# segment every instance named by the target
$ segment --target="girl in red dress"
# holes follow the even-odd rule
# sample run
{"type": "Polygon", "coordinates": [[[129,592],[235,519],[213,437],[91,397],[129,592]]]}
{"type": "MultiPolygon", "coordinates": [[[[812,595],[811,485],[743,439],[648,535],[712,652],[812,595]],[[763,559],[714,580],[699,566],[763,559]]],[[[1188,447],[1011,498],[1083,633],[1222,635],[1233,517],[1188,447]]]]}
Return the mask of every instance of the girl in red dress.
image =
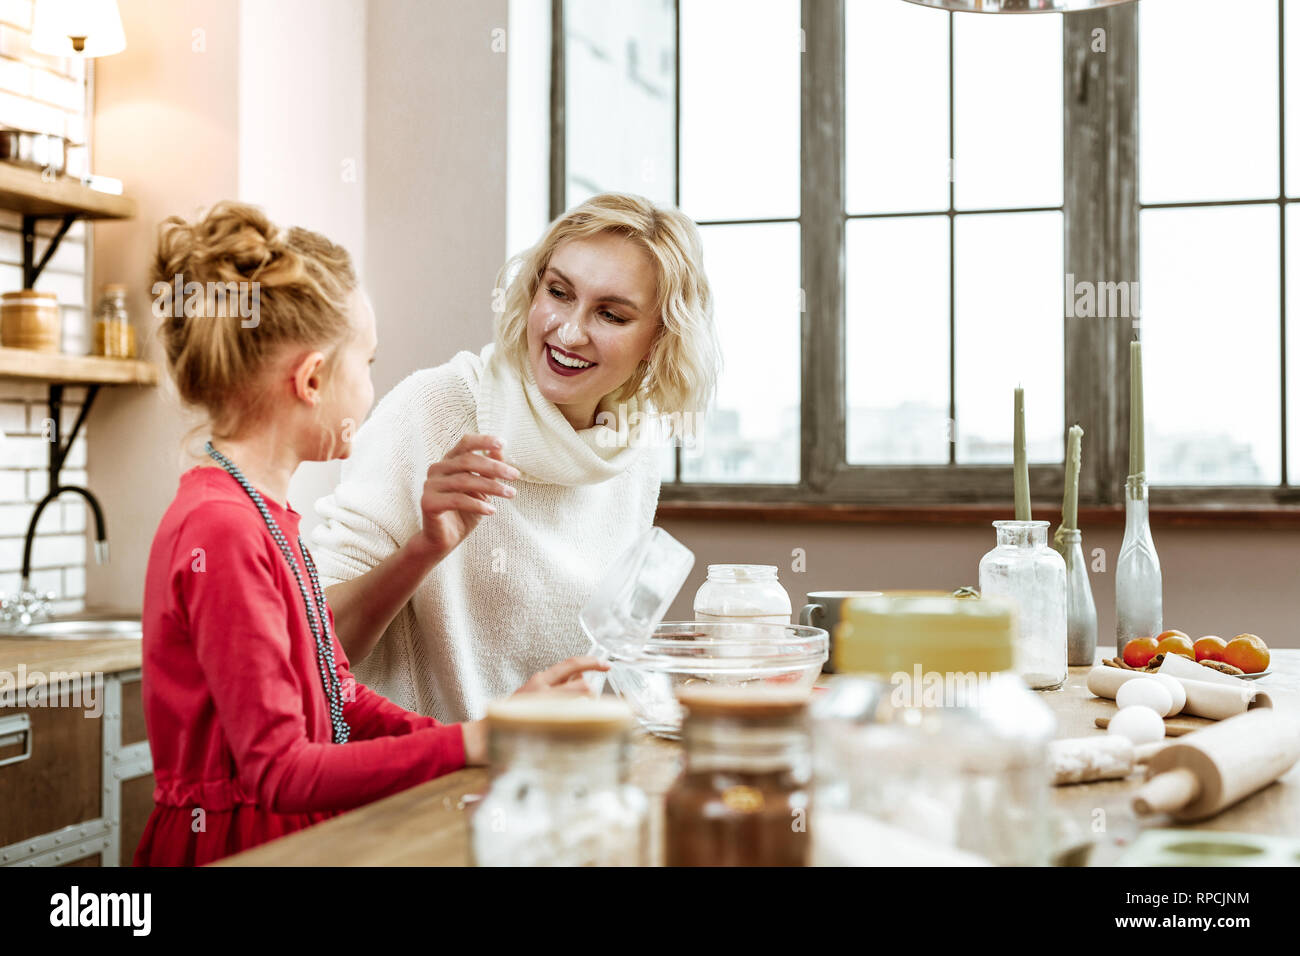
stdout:
{"type": "MultiPolygon", "coordinates": [[[[309,554],[299,541],[299,515],[286,502],[290,479],[300,462],[347,457],[351,436],[374,402],[369,369],[376,347],[375,319],[343,248],[302,229],[278,230],[256,207],[223,202],[193,224],[173,216],[161,226],[153,289],[170,371],[181,398],[210,417],[205,460],[181,476],[179,489],[155,534],[148,563],[143,606],[143,697],[156,784],[153,810],[134,858],[135,865],[202,865],[470,764],[485,763],[486,733],[481,721],[449,725],[405,710],[354,681],[309,554]]],[[[503,460],[500,441],[472,434],[430,469],[424,492],[422,545],[445,555],[494,509],[490,497],[512,498],[516,471],[503,460]]],[[[534,676],[521,690],[583,691],[582,671],[607,667],[593,658],[573,658],[534,676]]]]}

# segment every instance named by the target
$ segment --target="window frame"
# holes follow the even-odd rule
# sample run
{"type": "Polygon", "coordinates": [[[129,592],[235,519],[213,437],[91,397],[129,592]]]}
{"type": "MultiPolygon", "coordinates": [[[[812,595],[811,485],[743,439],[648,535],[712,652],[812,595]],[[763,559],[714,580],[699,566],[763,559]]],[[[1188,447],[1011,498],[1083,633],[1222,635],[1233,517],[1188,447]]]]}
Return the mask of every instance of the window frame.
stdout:
{"type": "MultiPolygon", "coordinates": [[[[801,71],[801,209],[797,218],[801,236],[801,279],[806,305],[801,317],[801,395],[800,480],[789,484],[663,481],[660,499],[666,503],[906,506],[997,504],[1011,499],[1010,464],[955,464],[919,465],[850,465],[846,455],[847,397],[845,387],[845,243],[848,218],[845,201],[845,0],[801,0],[804,48],[801,71]]],[[[1138,193],[1138,5],[1133,3],[1049,16],[1063,16],[1063,283],[1065,274],[1099,281],[1138,280],[1138,193]],[[1092,52],[1094,30],[1105,30],[1105,52],[1092,52]]],[[[1079,493],[1081,506],[1115,506],[1122,503],[1128,460],[1128,356],[1133,327],[1128,319],[1065,318],[1062,298],[1065,430],[1076,422],[1085,430],[1079,493]]],[[[1252,486],[1156,486],[1161,504],[1270,506],[1300,503],[1300,488],[1286,484],[1285,307],[1282,303],[1282,484],[1252,486]]],[[[565,208],[564,0],[552,0],[551,217],[559,216],[565,208]]],[[[1058,509],[1064,486],[1064,463],[1031,464],[1030,495],[1046,513],[1058,509]]],[[[680,200],[680,61],[675,64],[674,199],[680,200]]],[[[681,6],[675,2],[675,50],[680,50],[681,6]]],[[[950,188],[948,221],[983,210],[954,210],[950,188]]],[[[948,12],[951,68],[952,17],[976,15],[948,12]]],[[[677,448],[675,475],[681,476],[681,448],[677,448]]],[[[1283,294],[1285,298],[1285,235],[1283,231],[1283,294]]],[[[950,336],[950,378],[956,371],[950,336]]],[[[772,219],[727,221],[758,224],[772,219]]],[[[1284,114],[1280,134],[1285,148],[1284,114]]]]}

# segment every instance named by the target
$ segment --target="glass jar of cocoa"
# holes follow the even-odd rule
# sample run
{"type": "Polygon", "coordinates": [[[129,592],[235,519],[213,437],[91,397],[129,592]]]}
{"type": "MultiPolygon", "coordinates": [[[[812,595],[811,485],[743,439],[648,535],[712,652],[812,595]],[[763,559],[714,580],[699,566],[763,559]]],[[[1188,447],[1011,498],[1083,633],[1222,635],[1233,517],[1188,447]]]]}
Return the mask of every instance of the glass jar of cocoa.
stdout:
{"type": "Polygon", "coordinates": [[[683,772],[665,797],[666,866],[805,866],[810,861],[809,825],[811,763],[806,691],[754,686],[702,686],[684,687],[677,696],[687,712],[682,731],[685,752],[683,772]]]}

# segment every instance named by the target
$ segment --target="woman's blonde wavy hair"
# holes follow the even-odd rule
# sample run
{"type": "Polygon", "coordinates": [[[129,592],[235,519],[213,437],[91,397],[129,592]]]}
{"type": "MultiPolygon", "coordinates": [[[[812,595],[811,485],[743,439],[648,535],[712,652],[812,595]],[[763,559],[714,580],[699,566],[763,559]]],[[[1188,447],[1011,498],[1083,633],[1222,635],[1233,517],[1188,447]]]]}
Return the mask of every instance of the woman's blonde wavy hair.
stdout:
{"type": "Polygon", "coordinates": [[[264,393],[250,388],[272,352],[280,345],[292,344],[321,349],[331,361],[351,332],[346,300],[358,284],[348,251],[320,235],[302,228],[278,228],[257,206],[224,200],[192,222],[173,215],[160,224],[151,282],[172,285],[176,275],[184,283],[245,284],[256,289],[257,321],[247,328],[238,309],[214,308],[209,297],[203,315],[186,315],[180,303],[173,302],[163,315],[159,333],[178,394],[186,404],[207,410],[214,435],[228,435],[247,417],[256,417],[264,393]]]}
{"type": "Polygon", "coordinates": [[[612,233],[625,237],[649,251],[657,272],[656,309],[662,326],[647,357],[613,398],[616,402],[635,397],[655,413],[673,418],[675,431],[682,415],[687,423],[706,410],[712,400],[721,363],[714,324],[712,293],[703,267],[701,238],[693,221],[677,209],[657,205],[642,197],[623,193],[604,193],[587,200],[556,219],[537,244],[507,261],[497,276],[497,288],[506,290],[495,324],[496,347],[512,361],[522,376],[527,374],[527,321],[531,304],[555,250],[562,242],[612,233]]]}

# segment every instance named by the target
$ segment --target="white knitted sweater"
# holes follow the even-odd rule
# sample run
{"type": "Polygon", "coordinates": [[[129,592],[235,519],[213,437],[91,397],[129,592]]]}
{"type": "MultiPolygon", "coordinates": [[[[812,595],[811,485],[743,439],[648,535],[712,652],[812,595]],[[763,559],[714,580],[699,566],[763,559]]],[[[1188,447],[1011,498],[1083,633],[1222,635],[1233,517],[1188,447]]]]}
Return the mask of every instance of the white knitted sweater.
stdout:
{"type": "Polygon", "coordinates": [[[481,718],[489,701],[512,693],[534,673],[588,649],[577,615],[605,570],[653,521],[660,485],[658,455],[647,447],[612,447],[603,425],[575,432],[556,406],[542,396],[530,374],[522,381],[488,345],[479,356],[463,351],[445,365],[411,374],[384,397],[356,436],[338,488],[315,505],[324,522],[314,531],[312,549],[325,587],[366,573],[421,529],[419,503],[429,464],[443,457],[465,433],[483,432],[504,439],[504,458],[522,471],[515,499],[493,498],[496,514],[484,517],[465,541],[430,572],[366,659],[351,662],[359,680],[405,708],[449,722],[481,718]]]}

